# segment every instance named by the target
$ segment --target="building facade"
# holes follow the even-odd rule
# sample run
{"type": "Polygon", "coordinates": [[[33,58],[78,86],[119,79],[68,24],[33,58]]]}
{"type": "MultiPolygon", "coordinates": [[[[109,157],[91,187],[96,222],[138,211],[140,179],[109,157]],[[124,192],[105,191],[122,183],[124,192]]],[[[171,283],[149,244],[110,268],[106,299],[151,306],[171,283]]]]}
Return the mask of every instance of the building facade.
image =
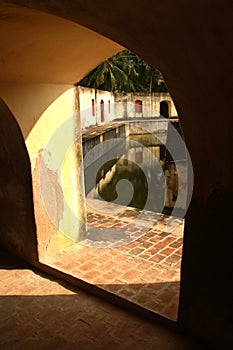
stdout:
{"type": "Polygon", "coordinates": [[[179,118],[173,101],[169,93],[159,92],[149,94],[141,92],[135,93],[115,93],[108,91],[99,90],[92,88],[78,86],[77,88],[78,104],[80,112],[80,117],[82,130],[83,130],[92,126],[104,124],[114,120],[136,118],[148,118],[162,116],[168,118],[179,118]]]}

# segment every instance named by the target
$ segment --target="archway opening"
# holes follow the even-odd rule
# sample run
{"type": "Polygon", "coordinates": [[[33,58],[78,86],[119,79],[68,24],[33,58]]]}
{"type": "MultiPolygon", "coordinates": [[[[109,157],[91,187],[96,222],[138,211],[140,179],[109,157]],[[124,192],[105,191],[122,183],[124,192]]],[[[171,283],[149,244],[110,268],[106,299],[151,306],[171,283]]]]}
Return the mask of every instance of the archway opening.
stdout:
{"type": "MultiPolygon", "coordinates": [[[[46,213],[38,211],[38,215],[41,222],[40,232],[44,240],[43,245],[47,255],[44,261],[61,269],[70,274],[73,273],[77,277],[94,284],[103,289],[110,291],[146,308],[150,309],[163,315],[169,317],[169,308],[177,311],[177,305],[172,304],[164,305],[162,301],[166,296],[161,292],[169,290],[170,296],[177,296],[177,285],[179,282],[167,278],[167,267],[157,269],[154,263],[160,263],[168,258],[167,252],[173,253],[179,256],[166,261],[167,265],[176,268],[176,262],[179,269],[180,261],[180,255],[176,254],[179,250],[180,244],[177,237],[172,237],[161,229],[147,231],[146,241],[142,231],[138,230],[137,217],[138,213],[136,207],[131,210],[128,206],[123,217],[102,216],[98,213],[89,213],[88,218],[93,224],[93,229],[90,233],[92,239],[97,227],[95,223],[99,226],[103,238],[102,241],[105,241],[105,234],[103,229],[107,226],[110,228],[111,236],[114,241],[115,234],[120,228],[124,227],[124,233],[123,240],[130,238],[130,243],[117,247],[109,247],[106,249],[102,247],[82,245],[73,244],[63,239],[57,229],[56,223],[63,220],[63,206],[57,203],[61,188],[58,182],[60,173],[56,171],[56,164],[52,164],[49,152],[45,154],[50,166],[48,176],[52,181],[53,196],[49,197],[50,189],[45,194],[55,205],[50,204],[48,209],[56,216],[55,225],[55,230],[53,223],[44,220],[46,213]],[[51,243],[55,237],[56,241],[58,236],[62,243],[62,248],[58,245],[57,251],[58,255],[51,254],[51,243]],[[157,248],[150,244],[156,241],[162,243],[159,250],[160,254],[155,253],[157,248]],[[151,292],[153,289],[157,291],[158,300],[151,298],[151,292]],[[53,238],[47,234],[51,227],[51,231],[56,231],[53,238]],[[154,308],[155,305],[162,305],[164,309],[159,310],[154,308]],[[135,272],[136,268],[138,273],[134,276],[131,270],[135,272]],[[127,259],[127,265],[123,265],[127,259]],[[103,278],[100,283],[99,277],[103,278]],[[159,279],[163,280],[159,284],[159,279]],[[72,256],[68,253],[74,253],[72,256]],[[91,261],[87,259],[91,257],[91,261]]],[[[32,69],[31,64],[28,72],[26,63],[17,73],[19,77],[28,77],[29,81],[50,81],[53,77],[55,82],[70,82],[73,71],[69,68],[63,75],[59,76],[59,68],[62,73],[64,67],[68,66],[67,62],[74,61],[79,56],[76,48],[71,45],[67,47],[67,38],[66,33],[70,31],[62,20],[56,25],[57,18],[50,21],[44,14],[41,20],[37,18],[40,29],[45,31],[46,45],[41,47],[36,47],[33,57],[40,57],[47,69],[46,71],[42,69],[32,69]],[[49,46],[52,55],[52,49],[55,41],[54,37],[59,37],[59,33],[62,33],[61,38],[63,45],[59,48],[69,49],[64,56],[67,60],[63,62],[63,55],[59,56],[61,64],[57,67],[54,63],[53,70],[50,71],[47,58],[42,55],[47,52],[49,46]],[[73,58],[74,50],[77,55],[73,58]],[[41,77],[41,72],[45,75],[41,77]],[[31,78],[32,71],[34,75],[31,78]],[[50,30],[47,29],[49,25],[50,30]]],[[[38,179],[41,174],[40,172],[41,168],[39,164],[43,156],[51,136],[51,129],[57,129],[59,124],[63,122],[64,112],[63,108],[68,106],[70,102],[78,108],[78,103],[72,99],[72,93],[64,96],[56,101],[56,107],[48,109],[43,115],[46,121],[42,127],[37,129],[36,133],[29,135],[31,144],[27,143],[30,150],[30,155],[33,162],[33,176],[35,183],[35,195],[34,199],[36,207],[40,200],[41,190],[38,179]],[[36,153],[35,158],[33,152],[36,148],[36,153]],[[38,142],[42,139],[43,142],[38,142]]],[[[110,130],[106,133],[99,134],[99,139],[106,141],[114,139],[116,135],[120,135],[124,137],[124,132],[119,126],[114,131],[110,130]]],[[[134,162],[140,165],[146,157],[139,148],[135,148],[134,156],[134,162]]],[[[98,116],[94,116],[93,110],[98,112],[101,110],[92,105],[93,96],[88,99],[91,103],[90,123],[99,121],[98,116]]],[[[36,36],[37,32],[41,32],[37,30],[29,41],[27,46],[33,48],[33,42],[40,42],[41,38],[36,36]]],[[[103,45],[96,57],[101,57],[103,60],[102,52],[105,47],[105,41],[101,41],[98,37],[94,42],[93,47],[99,47],[97,44],[99,39],[103,45]]],[[[70,133],[60,133],[60,143],[70,137],[70,133]]],[[[73,37],[78,42],[77,38],[74,34],[75,30],[72,23],[70,43],[74,43],[73,37]]],[[[151,153],[156,155],[163,154],[156,144],[151,153]]],[[[84,199],[81,195],[74,204],[75,210],[77,202],[83,208],[84,199]]],[[[68,107],[66,113],[72,115],[73,112],[80,112],[80,110],[74,109],[72,104],[72,108],[68,107]]],[[[74,169],[69,164],[75,168],[77,164],[73,163],[68,159],[66,169],[74,169]]],[[[112,51],[117,51],[116,45],[109,45],[109,53],[112,51]]],[[[80,29],[81,34],[77,37],[87,36],[91,33],[84,33],[84,28],[80,29]]],[[[105,178],[108,176],[106,170],[113,170],[104,168],[103,167],[102,172],[105,178]]],[[[154,93],[150,88],[153,85],[149,85],[149,91],[144,92],[150,95],[154,93]]],[[[130,109],[129,102],[124,111],[127,112],[127,118],[130,109]]],[[[32,125],[35,125],[34,113],[31,113],[32,125]]],[[[123,166],[131,166],[130,162],[123,161],[123,166]]],[[[85,57],[89,59],[95,56],[88,53],[85,57]]],[[[52,61],[56,63],[56,50],[52,61]]],[[[59,154],[60,146],[58,142],[56,149],[59,154]]],[[[80,157],[81,153],[80,147],[76,150],[80,157]]],[[[74,182],[81,182],[80,178],[76,177],[74,182]]],[[[80,40],[80,45],[86,43],[86,40],[80,40]]],[[[93,63],[88,61],[90,65],[85,65],[85,67],[91,67],[93,63]]],[[[30,59],[30,64],[36,62],[36,60],[30,59]]],[[[67,189],[69,180],[65,185],[65,192],[67,189]]],[[[81,50],[88,51],[83,45],[81,50]]],[[[75,124],[74,129],[78,129],[79,125],[75,124]]],[[[64,90],[68,90],[71,86],[66,86],[64,90]]],[[[84,214],[82,209],[80,214],[83,218],[84,214]]],[[[33,98],[32,100],[37,102],[39,99],[33,98]]],[[[135,115],[134,103],[132,111],[135,115]]],[[[143,115],[145,111],[143,100],[143,115]]],[[[103,122],[103,112],[100,121],[103,122]]],[[[68,219],[67,225],[72,224],[68,219]]],[[[106,205],[110,208],[111,206],[108,202],[106,205]]],[[[144,220],[149,219],[146,214],[144,220]]],[[[166,221],[162,220],[162,227],[166,221]]],[[[25,15],[23,12],[23,20],[25,20],[25,15]]],[[[35,127],[39,126],[41,119],[35,127]]],[[[176,319],[175,312],[172,317],[176,319]]],[[[20,46],[20,52],[24,52],[20,46]]],[[[151,97],[147,100],[151,103],[151,97]]],[[[70,182],[73,185],[71,175],[70,182]]],[[[101,96],[99,99],[105,101],[101,96]]],[[[18,40],[17,45],[22,41],[18,40]]],[[[83,64],[87,63],[83,59],[83,64]]],[[[96,141],[93,136],[92,141],[96,141]]],[[[68,191],[68,197],[71,191],[68,191]]],[[[87,45],[88,49],[91,45],[87,45]]]]}
{"type": "Polygon", "coordinates": [[[160,104],[160,115],[166,118],[169,118],[169,109],[168,102],[166,101],[161,101],[160,104]]]}
{"type": "MultiPolygon", "coordinates": [[[[84,181],[86,190],[87,208],[87,222],[88,228],[85,238],[81,241],[69,245],[68,254],[64,253],[60,266],[66,273],[70,272],[75,276],[132,302],[138,304],[172,320],[176,320],[178,308],[181,258],[183,241],[183,220],[177,217],[171,219],[169,215],[159,212],[161,205],[171,206],[171,212],[177,198],[177,170],[172,157],[170,153],[166,151],[166,146],[159,141],[162,132],[167,135],[168,129],[161,130],[165,118],[159,118],[161,96],[164,96],[164,92],[147,93],[143,92],[140,97],[140,92],[118,95],[111,91],[101,90],[91,87],[81,87],[77,84],[76,89],[78,98],[79,114],[84,123],[82,138],[84,165],[84,181]],[[122,138],[137,143],[130,149],[122,152],[114,142],[122,138]],[[108,108],[109,101],[113,101],[111,109],[115,114],[111,120],[105,119],[104,109],[105,103],[108,108]],[[156,174],[157,179],[153,191],[148,184],[151,178],[155,178],[153,173],[156,161],[159,170],[156,174]],[[171,199],[165,201],[165,194],[160,187],[164,179],[169,182],[169,189],[166,194],[171,199]],[[110,152],[110,159],[104,160],[103,148],[111,143],[113,147],[110,152]],[[153,106],[156,113],[152,114],[150,108],[144,119],[136,117],[141,113],[143,104],[143,115],[147,108],[153,106]],[[170,220],[177,225],[177,229],[170,232],[165,228],[170,220]],[[149,197],[148,203],[157,197],[158,201],[156,209],[145,205],[149,197]],[[134,191],[138,192],[131,202],[127,185],[134,191]],[[88,118],[93,117],[93,105],[97,107],[97,114],[91,125],[88,118]],[[77,264],[77,269],[70,271],[69,267],[77,264]],[[151,299],[150,294],[153,287],[156,291],[151,299]],[[133,124],[144,121],[148,123],[147,127],[143,124],[133,124]],[[162,301],[167,298],[171,301],[167,305],[162,301]],[[120,192],[123,202],[117,197],[120,192]],[[117,106],[116,99],[120,102],[121,107],[117,106]],[[141,176],[140,167],[145,171],[141,176]],[[144,100],[148,107],[144,109],[144,100]],[[142,197],[144,203],[138,203],[142,197]],[[151,168],[144,161],[149,161],[151,168]],[[83,101],[89,101],[84,106],[83,101]]],[[[56,256],[50,261],[56,266],[57,262],[56,256]]],[[[53,250],[53,240],[50,244],[49,250],[53,250]]],[[[166,93],[166,99],[170,94],[166,93]]]]}

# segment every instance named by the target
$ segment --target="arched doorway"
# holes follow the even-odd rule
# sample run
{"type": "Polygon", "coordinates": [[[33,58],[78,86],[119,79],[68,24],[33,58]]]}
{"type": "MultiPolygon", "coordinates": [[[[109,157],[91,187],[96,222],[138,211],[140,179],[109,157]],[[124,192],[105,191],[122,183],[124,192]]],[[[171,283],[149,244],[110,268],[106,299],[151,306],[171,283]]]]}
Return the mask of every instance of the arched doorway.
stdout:
{"type": "Polygon", "coordinates": [[[165,101],[161,101],[160,104],[160,115],[166,118],[170,117],[169,116],[169,107],[167,102],[165,101]]]}
{"type": "MultiPolygon", "coordinates": [[[[223,277],[224,283],[216,283],[216,275],[231,276],[232,254],[227,254],[232,239],[228,224],[223,225],[222,217],[230,216],[231,206],[225,203],[223,212],[223,195],[228,198],[229,204],[232,199],[231,169],[223,161],[216,165],[216,149],[220,155],[228,151],[228,159],[232,158],[231,136],[232,120],[229,112],[232,101],[230,97],[231,79],[225,79],[232,70],[231,52],[229,46],[232,33],[229,29],[231,6],[230,2],[220,4],[225,21],[219,21],[219,6],[209,6],[209,2],[197,2],[181,3],[171,8],[171,2],[151,2],[150,6],[143,7],[141,2],[135,2],[133,8],[127,7],[124,1],[107,6],[105,1],[93,3],[91,10],[78,2],[71,2],[69,7],[65,1],[54,2],[53,8],[44,2],[31,1],[27,6],[47,11],[98,30],[128,47],[149,58],[151,64],[155,63],[164,68],[167,77],[181,117],[182,127],[191,152],[195,171],[195,188],[194,197],[187,217],[186,236],[184,256],[180,320],[182,327],[201,338],[209,340],[216,345],[216,339],[222,347],[223,342],[227,343],[231,335],[229,323],[229,304],[231,299],[226,298],[226,293],[231,290],[227,284],[228,279],[223,277]],[[205,76],[205,86],[209,99],[203,98],[203,89],[197,89],[194,84],[205,76]],[[215,103],[222,97],[228,100],[228,104],[215,103]],[[219,123],[219,115],[224,115],[225,119],[224,123],[219,123]],[[218,50],[216,35],[221,43],[222,50],[218,50]],[[213,62],[207,71],[206,61],[213,62]],[[200,24],[204,34],[198,36],[200,24]],[[221,89],[215,89],[222,80],[221,89]],[[217,141],[212,139],[214,134],[218,135],[217,141]],[[217,65],[223,68],[218,70],[213,70],[217,65]],[[219,240],[219,231],[224,239],[219,240]],[[151,44],[159,37],[155,46],[151,44]],[[227,55],[222,55],[223,50],[227,51],[227,55]],[[198,21],[194,20],[198,15],[198,21]],[[141,15],[143,8],[144,16],[141,15]],[[183,72],[181,77],[179,72],[183,72]]],[[[28,46],[23,41],[31,35],[25,35],[21,21],[13,22],[5,20],[1,23],[9,23],[9,30],[19,24],[20,30],[14,33],[13,40],[9,40],[9,35],[3,36],[7,46],[6,55],[1,61],[7,63],[8,69],[3,68],[3,74],[11,74],[11,81],[23,81],[28,77],[28,81],[57,82],[59,69],[43,69],[57,60],[47,59],[49,53],[34,39],[28,46]],[[31,52],[37,47],[39,54],[31,57],[31,52]],[[41,74],[45,74],[33,80],[32,74],[41,74]],[[23,53],[27,55],[30,47],[29,60],[24,59],[23,53]],[[16,47],[18,43],[23,43],[22,50],[16,47]],[[11,69],[10,63],[14,63],[17,58],[17,64],[11,69]],[[25,62],[25,68],[22,72],[21,62],[25,62]],[[33,69],[30,63],[34,63],[37,69],[33,69]],[[9,48],[11,41],[14,49],[9,48]],[[46,57],[41,60],[43,52],[46,57]],[[20,32],[24,40],[20,39],[20,32]]],[[[62,67],[59,82],[70,83],[70,75],[65,71],[73,66],[65,48],[54,40],[54,33],[43,24],[41,28],[34,25],[33,18],[24,16],[23,19],[29,18],[39,36],[43,27],[46,32],[44,38],[48,39],[48,34],[52,32],[52,43],[47,46],[51,54],[58,57],[62,67]],[[67,55],[60,55],[53,49],[53,43],[62,50],[67,55]]],[[[73,53],[76,48],[84,42],[93,52],[87,56],[99,57],[94,51],[95,46],[102,53],[106,45],[87,45],[87,40],[68,40],[64,32],[65,41],[71,44],[73,61],[77,60],[77,65],[82,66],[73,53]],[[79,41],[79,45],[72,44],[79,41]]],[[[13,3],[27,3],[24,1],[7,1],[13,3]]],[[[2,12],[6,15],[10,17],[10,12],[2,12]]],[[[2,32],[10,34],[11,30],[2,32]]],[[[16,18],[14,12],[11,18],[16,18]]],[[[57,32],[60,26],[56,26],[57,32]]]]}
{"type": "Polygon", "coordinates": [[[100,106],[101,118],[101,122],[104,122],[104,100],[101,100],[100,102],[100,106]]]}
{"type": "Polygon", "coordinates": [[[136,100],[135,103],[135,113],[136,117],[141,116],[142,116],[143,107],[142,109],[142,107],[143,105],[141,100],[136,100]]]}
{"type": "MultiPolygon", "coordinates": [[[[33,172],[33,179],[35,179],[33,182],[35,187],[34,196],[35,210],[36,218],[38,219],[37,224],[37,228],[39,235],[38,244],[39,242],[39,250],[40,262],[48,263],[48,259],[46,262],[47,254],[47,248],[49,244],[57,240],[58,236],[57,232],[56,227],[51,220],[47,220],[46,217],[44,208],[40,205],[42,204],[40,198],[41,192],[40,183],[38,179],[41,173],[40,170],[40,166],[41,156],[43,156],[43,149],[47,146],[47,142],[43,138],[44,143],[39,144],[38,140],[38,136],[48,136],[48,141],[50,138],[50,131],[48,127],[50,123],[46,123],[42,126],[40,134],[35,131],[35,137],[30,133],[32,141],[36,142],[39,147],[38,157],[35,156],[35,167],[32,166],[33,172]]],[[[52,212],[55,216],[55,224],[60,223],[64,218],[63,211],[60,209],[64,209],[58,203],[58,201],[60,190],[59,184],[57,180],[59,178],[55,168],[51,168],[48,175],[52,175],[50,180],[54,180],[53,185],[55,186],[48,186],[48,191],[43,191],[48,199],[49,204],[47,209],[52,212]],[[50,188],[53,192],[53,196],[50,196],[50,188]]],[[[54,118],[51,118],[55,125],[58,121],[58,116],[61,111],[61,106],[64,107],[64,103],[59,103],[54,113],[48,115],[54,118]]],[[[143,102],[139,100],[136,103],[136,112],[138,117],[142,117],[142,114],[144,107],[142,109],[143,102]]],[[[123,279],[121,288],[125,287],[127,289],[129,284],[133,287],[135,283],[129,280],[126,280],[130,283],[126,283],[123,279]]],[[[102,100],[100,104],[102,113],[101,117],[101,121],[104,122],[104,100],[102,100]]],[[[41,116],[40,121],[35,124],[37,129],[43,122],[43,116],[41,116]]],[[[154,275],[147,281],[146,285],[151,284],[154,282],[154,275]]],[[[65,138],[67,141],[67,137],[63,137],[68,133],[61,133],[61,143],[65,138]]],[[[146,300],[150,300],[150,291],[148,288],[145,293],[148,293],[146,300]]],[[[66,111],[65,115],[72,115],[73,111],[73,105],[76,106],[75,102],[72,106],[72,110],[71,114],[66,111]]],[[[70,242],[64,243],[63,238],[58,237],[61,241],[61,244],[70,244],[70,242]]],[[[129,266],[135,268],[136,264],[136,260],[129,266]]],[[[34,155],[33,151],[29,153],[32,158],[33,162],[34,160],[33,154],[34,155]]],[[[45,174],[42,178],[50,179],[50,177],[45,174]]],[[[25,104],[28,103],[28,99],[24,96],[25,104]]],[[[158,286],[158,283],[155,284],[159,288],[163,288],[163,285],[158,286]]],[[[50,127],[57,127],[51,122],[50,127]]],[[[67,158],[66,166],[71,159],[67,158]]],[[[114,261],[120,261],[120,255],[118,259],[114,259],[114,261]]],[[[46,76],[46,80],[47,78],[50,82],[50,76],[46,76]]],[[[137,159],[138,163],[140,163],[141,159],[137,159]]],[[[59,246],[60,242],[56,242],[57,246],[59,246]]],[[[34,144],[32,144],[32,148],[34,151],[34,144]]],[[[80,250],[78,256],[81,258],[80,250]]],[[[157,262],[150,262],[150,265],[155,263],[157,262]]],[[[174,280],[173,286],[177,284],[174,280]]],[[[141,286],[144,288],[144,284],[142,282],[141,286]]],[[[150,256],[145,255],[144,259],[150,256]]],[[[142,270],[141,274],[144,274],[144,270],[142,270]]],[[[139,285],[141,280],[137,280],[139,285]]],[[[27,139],[27,145],[30,143],[27,139]]],[[[99,270],[97,275],[100,276],[99,270]]],[[[87,280],[92,283],[91,279],[87,280]]],[[[165,284],[167,280],[164,276],[165,280],[165,284]]],[[[73,194],[72,200],[75,196],[73,194]]],[[[78,263],[76,259],[75,264],[78,263]]],[[[71,79],[70,77],[65,79],[71,79]]],[[[68,223],[72,223],[70,220],[68,223]]],[[[135,231],[134,227],[132,231],[135,231]]],[[[107,271],[103,271],[104,274],[107,271]]],[[[47,114],[46,111],[43,113],[47,114]]],[[[51,249],[50,252],[54,250],[51,249]]],[[[112,280],[107,280],[110,282],[112,280]]],[[[48,247],[51,248],[51,245],[48,247]]],[[[68,271],[69,273],[72,271],[68,271]]],[[[56,31],[57,33],[57,26],[56,31]]],[[[43,25],[44,28],[44,22],[43,25]]],[[[72,50],[73,53],[73,47],[72,50]]],[[[66,81],[69,82],[69,80],[66,81]]],[[[67,110],[70,111],[70,109],[67,110]]],[[[115,229],[112,230],[115,231],[115,229]]]]}

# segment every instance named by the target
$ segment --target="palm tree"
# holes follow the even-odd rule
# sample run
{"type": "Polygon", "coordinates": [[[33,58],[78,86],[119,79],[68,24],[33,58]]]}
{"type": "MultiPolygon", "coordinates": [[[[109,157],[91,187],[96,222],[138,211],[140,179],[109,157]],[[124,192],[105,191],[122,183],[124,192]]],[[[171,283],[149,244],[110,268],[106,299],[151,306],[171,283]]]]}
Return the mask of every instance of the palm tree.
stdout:
{"type": "Polygon", "coordinates": [[[168,91],[163,77],[161,72],[146,62],[139,58],[138,57],[137,67],[138,75],[138,79],[143,87],[143,91],[146,92],[150,93],[155,92],[166,92],[168,91]]]}
{"type": "Polygon", "coordinates": [[[144,92],[167,91],[167,89],[161,73],[153,67],[128,50],[123,50],[104,61],[89,73],[80,81],[75,85],[78,85],[116,92],[144,92]]]}
{"type": "Polygon", "coordinates": [[[137,87],[137,82],[135,78],[138,74],[135,68],[135,57],[129,50],[124,50],[111,57],[104,61],[98,66],[94,69],[77,84],[78,85],[116,92],[125,92],[136,91],[137,87]]]}

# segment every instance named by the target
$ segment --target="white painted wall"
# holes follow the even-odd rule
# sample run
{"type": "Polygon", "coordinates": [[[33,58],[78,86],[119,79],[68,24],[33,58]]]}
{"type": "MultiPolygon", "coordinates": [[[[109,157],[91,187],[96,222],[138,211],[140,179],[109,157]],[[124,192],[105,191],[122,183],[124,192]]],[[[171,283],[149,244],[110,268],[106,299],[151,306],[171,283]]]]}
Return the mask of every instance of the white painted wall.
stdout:
{"type": "Polygon", "coordinates": [[[91,126],[98,125],[109,122],[114,119],[114,94],[108,91],[96,90],[95,89],[78,86],[77,89],[79,98],[79,102],[80,116],[82,130],[91,126]],[[103,121],[101,121],[101,101],[104,102],[102,107],[103,109],[103,121]],[[94,107],[92,107],[92,100],[94,100],[94,107]]]}
{"type": "Polygon", "coordinates": [[[160,103],[163,101],[167,101],[169,108],[169,117],[178,117],[178,115],[175,106],[169,93],[152,93],[151,95],[148,93],[129,93],[125,94],[121,93],[114,94],[111,92],[78,86],[77,88],[79,99],[78,103],[80,111],[80,117],[82,130],[92,126],[99,125],[110,122],[115,119],[138,118],[146,118],[158,116],[160,115],[160,103]],[[142,100],[142,113],[136,113],[135,108],[135,100],[142,100]],[[94,100],[94,109],[92,109],[92,100],[94,100]],[[101,108],[103,115],[101,121],[101,108]],[[101,101],[105,102],[101,107],[101,101]]]}
{"type": "Polygon", "coordinates": [[[169,93],[152,93],[151,95],[148,93],[130,93],[124,94],[118,93],[120,94],[115,94],[115,118],[126,118],[124,117],[133,118],[144,118],[159,116],[160,114],[160,101],[166,101],[169,106],[169,117],[178,117],[178,115],[175,106],[169,93]],[[135,100],[142,100],[142,113],[136,113],[135,108],[135,100]]]}

